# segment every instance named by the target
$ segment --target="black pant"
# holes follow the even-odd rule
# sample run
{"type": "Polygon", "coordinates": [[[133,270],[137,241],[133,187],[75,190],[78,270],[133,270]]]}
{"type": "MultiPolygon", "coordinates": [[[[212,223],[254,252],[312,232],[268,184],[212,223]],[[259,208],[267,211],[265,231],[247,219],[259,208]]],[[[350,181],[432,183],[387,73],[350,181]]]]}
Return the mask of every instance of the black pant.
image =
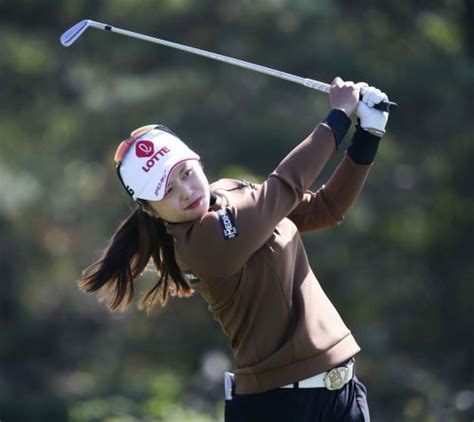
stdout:
{"type": "Polygon", "coordinates": [[[331,391],[323,388],[277,389],[262,393],[241,395],[235,395],[232,400],[226,400],[225,407],[225,422],[314,422],[318,421],[323,422],[351,422],[355,421],[366,422],[370,421],[367,399],[367,391],[364,385],[355,377],[340,390],[331,391]]]}

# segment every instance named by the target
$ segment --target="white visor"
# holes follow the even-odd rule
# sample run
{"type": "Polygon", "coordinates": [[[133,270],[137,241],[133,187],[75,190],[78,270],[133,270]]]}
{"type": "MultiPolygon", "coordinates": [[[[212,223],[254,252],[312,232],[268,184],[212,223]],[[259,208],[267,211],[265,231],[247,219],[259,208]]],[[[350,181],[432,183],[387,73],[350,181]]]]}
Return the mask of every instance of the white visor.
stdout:
{"type": "Polygon", "coordinates": [[[159,128],[155,125],[153,129],[146,131],[135,138],[132,138],[133,143],[123,159],[120,165],[119,171],[126,189],[135,200],[140,199],[158,201],[164,198],[170,174],[175,167],[182,162],[189,160],[198,160],[201,158],[190,149],[178,138],[165,130],[159,128]]]}

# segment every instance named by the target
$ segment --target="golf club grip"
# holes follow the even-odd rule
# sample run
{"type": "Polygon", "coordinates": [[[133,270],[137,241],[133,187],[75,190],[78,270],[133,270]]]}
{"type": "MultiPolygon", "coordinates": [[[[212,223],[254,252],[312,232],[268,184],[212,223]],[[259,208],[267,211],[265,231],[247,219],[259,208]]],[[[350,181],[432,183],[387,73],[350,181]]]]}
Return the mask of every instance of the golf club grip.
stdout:
{"type": "Polygon", "coordinates": [[[374,104],[373,108],[377,109],[384,112],[388,112],[392,111],[398,107],[397,103],[389,101],[385,102],[383,102],[376,104],[374,104]]]}

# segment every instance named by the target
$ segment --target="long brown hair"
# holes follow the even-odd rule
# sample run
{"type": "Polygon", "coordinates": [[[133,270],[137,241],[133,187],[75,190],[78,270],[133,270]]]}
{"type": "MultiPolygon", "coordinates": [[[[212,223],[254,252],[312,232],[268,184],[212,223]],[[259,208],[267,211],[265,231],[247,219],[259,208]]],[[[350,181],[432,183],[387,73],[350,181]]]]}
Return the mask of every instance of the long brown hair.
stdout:
{"type": "Polygon", "coordinates": [[[151,258],[154,262],[158,276],[158,282],[140,299],[139,308],[149,311],[157,304],[165,306],[170,296],[187,297],[192,295],[193,291],[185,279],[175,259],[172,237],[167,233],[164,221],[146,214],[145,208],[149,209],[146,202],[139,202],[137,207],[120,225],[114,234],[99,260],[95,262],[84,270],[78,283],[81,290],[88,292],[98,292],[100,300],[111,310],[124,309],[131,303],[135,290],[134,282],[141,275],[151,258]]]}

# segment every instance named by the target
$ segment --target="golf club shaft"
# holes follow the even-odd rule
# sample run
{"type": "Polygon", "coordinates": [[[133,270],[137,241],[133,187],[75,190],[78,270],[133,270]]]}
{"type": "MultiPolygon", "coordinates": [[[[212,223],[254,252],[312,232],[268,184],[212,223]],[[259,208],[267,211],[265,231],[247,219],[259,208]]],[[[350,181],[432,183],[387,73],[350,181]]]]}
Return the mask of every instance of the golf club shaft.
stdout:
{"type": "MultiPolygon", "coordinates": [[[[126,36],[139,39],[161,45],[180,50],[237,66],[276,77],[300,84],[312,89],[327,93],[330,91],[330,85],[326,83],[307,78],[305,78],[252,63],[196,48],[150,36],[123,29],[99,22],[89,20],[81,22],[93,28],[116,33],[126,36]]],[[[395,108],[397,104],[390,102],[382,102],[373,106],[381,111],[390,111],[391,108],[395,108]]],[[[72,40],[74,37],[74,28],[81,24],[79,23],[64,33],[61,40],[65,46],[70,45],[62,41],[65,36],[69,35],[72,40]]]]}
{"type": "Polygon", "coordinates": [[[196,48],[169,41],[158,38],[115,27],[110,25],[93,22],[97,25],[90,25],[95,28],[113,32],[130,37],[136,38],[187,52],[230,64],[238,66],[283,79],[296,83],[327,93],[329,93],[330,88],[329,84],[301,77],[252,63],[196,48]]]}

